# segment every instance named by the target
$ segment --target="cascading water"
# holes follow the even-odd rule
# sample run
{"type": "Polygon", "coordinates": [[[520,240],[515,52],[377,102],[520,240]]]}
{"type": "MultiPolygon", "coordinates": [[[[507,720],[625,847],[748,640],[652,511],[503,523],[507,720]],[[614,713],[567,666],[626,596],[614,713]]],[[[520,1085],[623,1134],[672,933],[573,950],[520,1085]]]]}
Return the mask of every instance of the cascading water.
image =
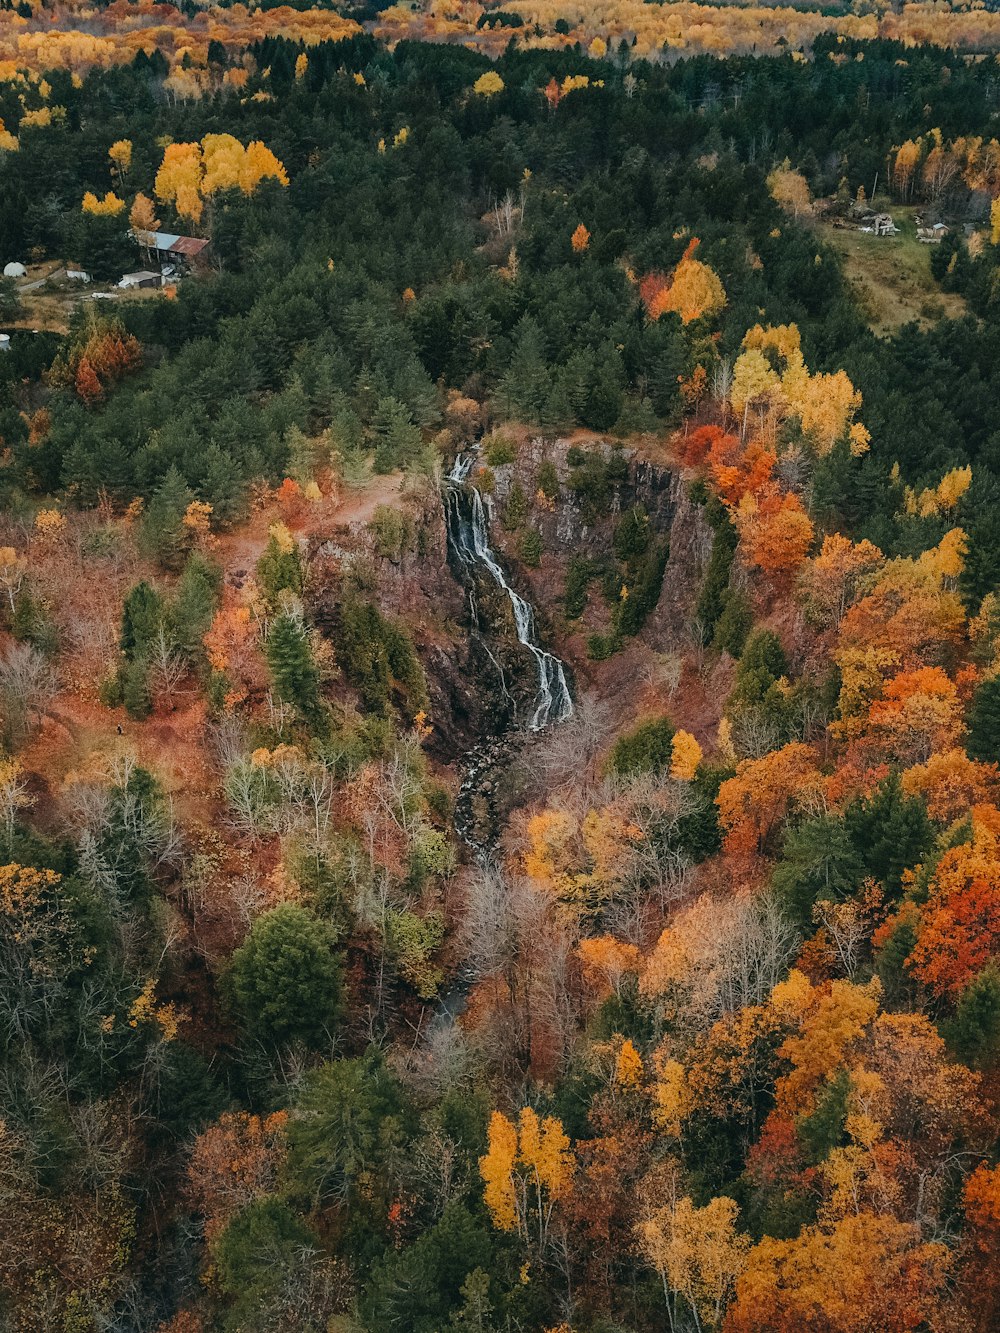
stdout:
{"type": "MultiPolygon", "coordinates": [[[[466,484],[476,460],[476,451],[460,454],[445,479],[443,498],[449,556],[469,572],[479,566],[507,594],[512,606],[518,640],[535,657],[538,685],[526,729],[537,733],[551,723],[568,720],[575,711],[562,662],[537,643],[533,608],[511,587],[489,544],[486,506],[478,489],[466,484]]],[[[495,825],[495,794],[499,783],[498,774],[508,772],[519,738],[508,733],[485,738],[467,754],[463,778],[456,797],[454,819],[456,831],[484,873],[495,872],[495,851],[499,830],[495,825]],[[477,803],[484,805],[488,813],[476,812],[477,803]]],[[[469,990],[477,975],[467,967],[461,968],[452,987],[440,996],[430,1032],[452,1029],[466,1005],[469,990]]],[[[516,705],[506,681],[501,663],[480,634],[482,645],[498,673],[502,690],[516,717],[516,705]]],[[[473,580],[469,580],[470,611],[475,628],[481,630],[473,580]]]]}
{"type": "MultiPolygon", "coordinates": [[[[475,462],[475,453],[459,454],[445,481],[444,497],[448,545],[456,559],[468,569],[479,565],[507,595],[512,607],[518,641],[534,655],[537,668],[538,686],[527,728],[538,732],[551,723],[564,721],[573,715],[573,704],[562,662],[538,644],[533,607],[510,586],[490,546],[486,508],[480,490],[465,484],[475,462]]],[[[478,616],[473,593],[472,608],[473,619],[478,623],[478,616]]],[[[509,694],[498,663],[504,692],[509,694]]]]}

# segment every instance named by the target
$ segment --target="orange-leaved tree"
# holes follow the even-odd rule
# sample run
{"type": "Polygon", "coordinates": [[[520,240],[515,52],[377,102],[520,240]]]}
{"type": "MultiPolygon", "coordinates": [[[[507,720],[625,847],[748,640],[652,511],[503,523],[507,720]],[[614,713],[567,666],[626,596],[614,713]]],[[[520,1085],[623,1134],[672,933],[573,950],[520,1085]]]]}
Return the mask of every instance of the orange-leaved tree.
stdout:
{"type": "Polygon", "coordinates": [[[723,1326],[726,1333],[806,1333],[856,1333],[860,1329],[878,1329],[882,1333],[907,1333],[919,1327],[946,1328],[940,1320],[949,1266],[948,1250],[943,1244],[923,1242],[917,1225],[864,1210],[841,1219],[831,1226],[808,1225],[796,1239],[782,1240],[767,1237],[752,1249],[736,1282],[736,1297],[723,1326]]]}
{"type": "Polygon", "coordinates": [[[743,760],[737,766],[736,775],[722,783],[717,798],[720,822],[725,832],[725,846],[730,852],[748,854],[764,851],[772,835],[793,805],[808,805],[821,800],[823,784],[814,748],[800,742],[793,742],[758,759],[743,760]]]}
{"type": "Polygon", "coordinates": [[[217,1239],[232,1216],[250,1202],[274,1191],[278,1173],[287,1155],[286,1136],[287,1112],[276,1112],[266,1117],[242,1112],[224,1114],[197,1137],[193,1146],[187,1172],[187,1193],[195,1210],[204,1218],[205,1234],[209,1243],[217,1239]]]}
{"type": "Polygon", "coordinates": [[[914,974],[938,996],[957,995],[980,970],[995,959],[1000,949],[1000,846],[998,842],[998,813],[991,808],[976,807],[973,811],[971,840],[946,850],[938,862],[930,882],[927,900],[919,909],[917,941],[907,963],[914,974]]]}

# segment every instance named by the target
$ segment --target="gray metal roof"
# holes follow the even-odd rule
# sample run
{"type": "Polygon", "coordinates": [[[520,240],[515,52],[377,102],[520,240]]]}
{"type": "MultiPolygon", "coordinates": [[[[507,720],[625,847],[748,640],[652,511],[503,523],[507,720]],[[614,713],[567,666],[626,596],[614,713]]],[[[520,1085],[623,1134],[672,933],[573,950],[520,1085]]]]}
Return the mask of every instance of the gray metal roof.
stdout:
{"type": "Polygon", "coordinates": [[[183,256],[192,256],[198,254],[208,245],[208,241],[204,239],[161,232],[146,233],[149,238],[148,245],[162,253],[171,253],[183,256]]]}

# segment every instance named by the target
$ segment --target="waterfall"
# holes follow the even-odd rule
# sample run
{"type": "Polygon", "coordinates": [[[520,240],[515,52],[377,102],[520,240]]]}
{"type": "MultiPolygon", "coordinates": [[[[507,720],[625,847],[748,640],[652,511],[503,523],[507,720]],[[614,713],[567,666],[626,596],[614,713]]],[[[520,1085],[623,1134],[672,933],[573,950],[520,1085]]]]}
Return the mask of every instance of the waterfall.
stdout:
{"type": "MultiPolygon", "coordinates": [[[[512,607],[518,641],[533,654],[537,668],[538,686],[527,726],[530,731],[539,731],[550,723],[566,721],[573,714],[573,704],[562,662],[538,644],[533,607],[511,587],[490,545],[486,507],[479,489],[464,486],[475,462],[475,453],[459,454],[447,477],[444,497],[448,545],[456,559],[467,568],[481,567],[507,595],[512,607]]],[[[474,622],[479,623],[473,592],[472,611],[474,622]]],[[[508,688],[500,672],[505,692],[508,688]]]]}

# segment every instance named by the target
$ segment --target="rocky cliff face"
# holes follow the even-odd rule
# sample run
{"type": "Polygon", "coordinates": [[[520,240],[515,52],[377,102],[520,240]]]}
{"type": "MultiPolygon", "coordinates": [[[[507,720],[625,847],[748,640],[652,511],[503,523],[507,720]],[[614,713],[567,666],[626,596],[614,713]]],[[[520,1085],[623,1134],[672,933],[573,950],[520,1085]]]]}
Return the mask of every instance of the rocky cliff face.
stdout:
{"type": "MultiPolygon", "coordinates": [[[[637,508],[646,514],[655,540],[668,540],[670,553],[658,600],[641,633],[641,641],[660,652],[680,644],[711,545],[711,533],[676,472],[594,439],[582,446],[588,462],[581,467],[579,443],[535,439],[522,446],[515,461],[492,467],[482,460],[471,480],[481,489],[489,517],[489,539],[511,585],[534,606],[540,642],[565,661],[571,689],[603,686],[587,653],[587,634],[601,629],[609,614],[599,591],[592,592],[585,618],[571,621],[564,614],[567,577],[572,560],[613,560],[615,532],[624,515],[637,508]],[[537,565],[525,558],[525,533],[538,532],[541,548],[537,565]],[[598,460],[613,464],[605,476],[598,460]],[[522,517],[511,523],[512,504],[522,517]]],[[[337,530],[311,551],[313,609],[337,647],[337,607],[347,581],[405,624],[426,672],[434,731],[430,749],[444,763],[460,758],[476,745],[503,735],[528,716],[537,686],[536,666],[529,652],[517,642],[510,599],[491,579],[473,576],[449,554],[441,493],[431,487],[401,495],[402,532],[385,533],[375,527],[337,530]]],[[[613,658],[603,675],[615,677],[613,658]]]]}
{"type": "MultiPolygon", "coordinates": [[[[483,605],[484,616],[501,626],[495,641],[473,632],[468,589],[457,579],[449,563],[441,498],[436,486],[425,490],[401,495],[396,513],[400,526],[382,531],[378,524],[336,529],[310,549],[308,597],[312,616],[337,653],[341,605],[351,595],[372,601],[383,615],[397,619],[405,628],[421,661],[427,680],[433,731],[427,748],[437,759],[447,763],[464,755],[480,738],[503,734],[513,722],[513,704],[502,688],[498,663],[502,662],[506,678],[513,683],[525,675],[522,694],[528,690],[527,667],[503,623],[504,601],[493,596],[489,608],[483,605]]],[[[486,588],[479,597],[482,604],[492,594],[486,588]]]]}
{"type": "Polygon", "coordinates": [[[572,555],[600,558],[610,552],[613,530],[622,515],[638,504],[644,508],[656,533],[669,532],[675,507],[673,488],[675,474],[636,456],[632,450],[616,450],[601,440],[588,441],[585,446],[566,440],[547,441],[537,437],[519,451],[516,461],[492,469],[495,480],[495,506],[501,511],[507,504],[516,484],[528,500],[530,523],[541,532],[543,549],[567,558],[572,555]],[[581,455],[598,456],[608,464],[620,459],[606,488],[595,477],[590,492],[587,487],[587,464],[574,466],[570,460],[581,455]],[[549,504],[540,493],[540,475],[546,462],[554,466],[559,492],[549,504]]]}
{"type": "Polygon", "coordinates": [[[621,478],[595,499],[587,493],[583,471],[572,465],[574,443],[564,440],[548,442],[537,439],[520,451],[516,462],[493,469],[494,542],[526,592],[549,619],[550,630],[569,655],[573,670],[586,672],[584,630],[602,628],[605,620],[594,596],[584,621],[567,621],[563,610],[568,570],[571,559],[605,560],[613,554],[615,531],[623,516],[636,507],[647,513],[653,537],[669,541],[669,555],[657,604],[650,614],[639,637],[659,652],[678,646],[686,631],[711,549],[712,532],[677,471],[652,463],[628,449],[616,451],[601,441],[588,442],[583,451],[610,458],[618,453],[621,478]],[[506,530],[502,519],[516,487],[528,501],[528,512],[520,531],[506,530]],[[541,559],[535,568],[522,558],[522,538],[525,527],[535,528],[541,536],[541,559]],[[539,492],[539,475],[546,461],[555,467],[559,492],[552,502],[539,492]]]}

